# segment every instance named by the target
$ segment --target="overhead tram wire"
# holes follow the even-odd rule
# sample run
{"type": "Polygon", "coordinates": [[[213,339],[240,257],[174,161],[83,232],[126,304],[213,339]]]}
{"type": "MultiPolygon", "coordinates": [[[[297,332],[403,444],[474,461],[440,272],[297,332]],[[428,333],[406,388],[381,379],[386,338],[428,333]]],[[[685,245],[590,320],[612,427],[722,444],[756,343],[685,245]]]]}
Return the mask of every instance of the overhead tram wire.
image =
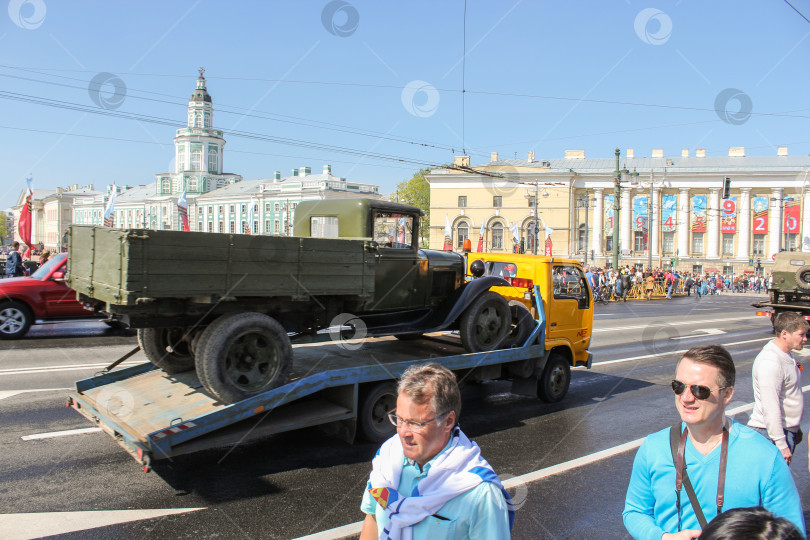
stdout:
{"type": "MultiPolygon", "coordinates": [[[[413,164],[418,166],[439,167],[436,163],[389,154],[360,150],[352,148],[281,137],[272,136],[264,134],[237,130],[229,130],[228,135],[261,141],[339,153],[396,162],[413,164]]],[[[140,121],[148,123],[177,127],[177,123],[175,120],[147,115],[98,108],[80,104],[8,92],[0,91],[0,99],[7,99],[52,107],[67,110],[89,113],[103,116],[140,121]]]]}
{"type": "MultiPolygon", "coordinates": [[[[361,136],[448,151],[454,151],[452,146],[431,141],[422,141],[400,137],[343,125],[276,113],[269,112],[218,103],[217,110],[222,113],[267,120],[313,128],[329,130],[361,136]]],[[[20,80],[86,91],[88,81],[71,77],[47,74],[35,70],[0,64],[0,68],[15,69],[31,73],[84,83],[83,87],[79,86],[3,73],[0,76],[20,80]]],[[[177,96],[127,87],[128,93],[127,97],[140,100],[186,107],[186,102],[177,96]],[[136,92],[171,98],[179,101],[172,101],[135,95],[128,92],[136,92]]]]}

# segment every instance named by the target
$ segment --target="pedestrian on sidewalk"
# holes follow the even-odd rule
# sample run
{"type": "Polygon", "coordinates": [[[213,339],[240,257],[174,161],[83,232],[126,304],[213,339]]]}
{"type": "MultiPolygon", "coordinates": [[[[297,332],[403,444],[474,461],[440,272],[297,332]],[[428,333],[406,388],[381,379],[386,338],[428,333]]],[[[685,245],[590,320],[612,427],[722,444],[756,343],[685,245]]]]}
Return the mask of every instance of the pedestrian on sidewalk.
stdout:
{"type": "Polygon", "coordinates": [[[761,506],[778,517],[788,518],[804,535],[805,528],[801,501],[791,473],[777,448],[747,427],[726,417],[726,408],[734,396],[735,366],[729,352],[718,344],[694,347],[682,355],[676,366],[676,375],[671,384],[681,421],[673,426],[647,436],[636,454],[627,491],[623,519],[626,528],[634,539],[689,539],[697,537],[706,523],[724,511],[735,508],[761,506]]]}
{"type": "Polygon", "coordinates": [[[797,312],[781,312],[774,320],[775,338],[767,343],[755,359],[752,369],[754,395],[755,403],[748,425],[770,440],[779,450],[789,466],[796,446],[802,439],[803,435],[800,427],[803,409],[803,397],[801,385],[801,366],[790,353],[794,350],[801,350],[807,339],[806,335],[810,327],[805,319],[797,312]]]}
{"type": "Polygon", "coordinates": [[[645,288],[647,296],[647,300],[650,301],[652,297],[655,282],[655,278],[653,273],[649,273],[651,274],[645,279],[645,288]]]}
{"type": "Polygon", "coordinates": [[[20,277],[26,275],[25,267],[23,265],[21,256],[19,252],[20,244],[18,241],[14,241],[12,245],[12,249],[8,254],[6,259],[5,272],[7,277],[20,277]]]}

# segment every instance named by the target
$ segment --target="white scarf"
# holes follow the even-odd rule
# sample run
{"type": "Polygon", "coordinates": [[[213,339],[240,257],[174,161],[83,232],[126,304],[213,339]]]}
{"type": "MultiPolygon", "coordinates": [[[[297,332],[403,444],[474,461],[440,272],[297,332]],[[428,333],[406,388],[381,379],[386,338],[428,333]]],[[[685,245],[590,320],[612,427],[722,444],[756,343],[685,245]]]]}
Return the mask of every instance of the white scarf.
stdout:
{"type": "Polygon", "coordinates": [[[474,488],[484,481],[491,482],[500,488],[507,502],[511,529],[514,513],[511,499],[489,464],[480,454],[480,449],[476,443],[470,441],[459,428],[455,426],[449,447],[432,460],[427,475],[410,494],[399,494],[397,490],[404,465],[404,454],[400,438],[396,434],[383,444],[372,462],[372,469],[368,486],[373,498],[384,508],[388,521],[380,535],[380,540],[412,540],[413,531],[412,526],[437,512],[450,500],[474,488]]]}

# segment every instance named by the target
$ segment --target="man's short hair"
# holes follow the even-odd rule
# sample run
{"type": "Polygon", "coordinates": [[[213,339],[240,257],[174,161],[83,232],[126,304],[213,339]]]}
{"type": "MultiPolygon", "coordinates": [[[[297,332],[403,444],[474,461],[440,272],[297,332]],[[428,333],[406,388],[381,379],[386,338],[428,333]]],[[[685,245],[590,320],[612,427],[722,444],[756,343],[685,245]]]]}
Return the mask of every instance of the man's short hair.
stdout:
{"type": "Polygon", "coordinates": [[[13,249],[15,250],[19,249],[20,244],[19,243],[18,241],[14,241],[12,245],[13,249]]]}
{"type": "Polygon", "coordinates": [[[438,415],[447,413],[455,410],[457,422],[460,414],[461,406],[460,390],[454,373],[448,369],[435,363],[418,365],[411,365],[402,375],[397,386],[398,395],[403,393],[416,403],[420,405],[430,403],[434,413],[438,415]]]}
{"type": "Polygon", "coordinates": [[[735,365],[731,356],[727,349],[719,345],[703,345],[694,347],[683,354],[676,365],[676,370],[683,359],[688,359],[694,362],[710,365],[717,368],[719,372],[717,381],[719,386],[724,387],[733,387],[735,383],[736,373],[735,365]]]}
{"type": "Polygon", "coordinates": [[[802,329],[807,330],[810,326],[803,316],[796,312],[788,311],[780,313],[775,317],[773,326],[777,336],[781,335],[782,330],[792,333],[802,329]]]}
{"type": "Polygon", "coordinates": [[[737,508],[729,510],[717,516],[704,529],[699,538],[707,540],[735,540],[743,538],[753,540],[797,540],[802,538],[800,531],[787,518],[778,518],[763,507],[754,507],[750,508],[737,508]]]}

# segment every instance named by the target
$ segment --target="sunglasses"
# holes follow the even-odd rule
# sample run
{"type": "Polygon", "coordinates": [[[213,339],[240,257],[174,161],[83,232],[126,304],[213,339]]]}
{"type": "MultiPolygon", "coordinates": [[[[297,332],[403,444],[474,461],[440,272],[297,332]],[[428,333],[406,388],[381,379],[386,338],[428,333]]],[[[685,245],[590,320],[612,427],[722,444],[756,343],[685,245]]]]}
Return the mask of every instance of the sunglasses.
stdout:
{"type": "MultiPolygon", "coordinates": [[[[709,398],[712,392],[711,388],[701,385],[689,385],[690,392],[697,400],[705,400],[709,398]]],[[[686,383],[676,380],[672,380],[671,385],[673,392],[677,395],[681,395],[687,387],[686,383]]],[[[718,387],[718,391],[724,389],[729,387],[718,387]]]]}

